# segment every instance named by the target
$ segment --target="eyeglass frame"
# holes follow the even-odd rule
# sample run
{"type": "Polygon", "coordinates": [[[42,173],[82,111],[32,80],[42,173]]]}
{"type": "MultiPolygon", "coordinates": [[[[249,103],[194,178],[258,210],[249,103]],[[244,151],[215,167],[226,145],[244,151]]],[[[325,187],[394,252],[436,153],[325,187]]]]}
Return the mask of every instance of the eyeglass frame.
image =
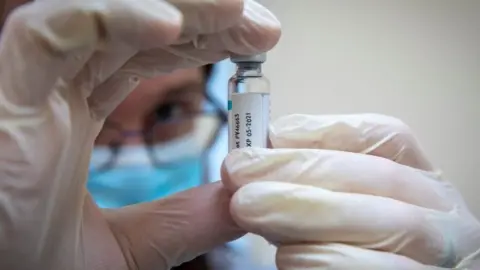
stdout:
{"type": "MultiPolygon", "coordinates": [[[[212,105],[213,109],[211,112],[207,112],[203,111],[198,113],[188,115],[172,121],[178,121],[181,119],[187,119],[201,115],[215,115],[220,121],[218,126],[215,131],[211,136],[205,147],[199,155],[202,156],[210,149],[216,140],[223,126],[225,126],[228,122],[228,117],[226,112],[222,107],[219,102],[214,99],[207,91],[203,91],[203,95],[206,101],[212,105]]],[[[105,121],[104,126],[107,125],[120,132],[122,141],[118,142],[118,141],[107,144],[112,153],[110,160],[95,170],[100,172],[108,170],[112,168],[117,160],[120,150],[124,145],[123,140],[128,137],[129,131],[125,132],[119,123],[112,121],[105,121]]],[[[146,147],[150,160],[155,167],[167,166],[174,165],[171,163],[159,162],[153,152],[153,133],[152,131],[159,122],[157,122],[150,127],[142,129],[141,133],[147,147],[146,147]]],[[[138,133],[134,134],[138,136],[138,133]]]]}

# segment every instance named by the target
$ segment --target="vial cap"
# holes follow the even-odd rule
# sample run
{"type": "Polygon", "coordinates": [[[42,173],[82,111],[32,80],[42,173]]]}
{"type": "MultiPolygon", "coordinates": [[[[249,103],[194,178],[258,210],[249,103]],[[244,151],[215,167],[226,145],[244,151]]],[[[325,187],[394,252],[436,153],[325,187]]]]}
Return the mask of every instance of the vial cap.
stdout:
{"type": "Polygon", "coordinates": [[[244,63],[248,62],[253,63],[264,63],[266,60],[266,53],[259,53],[261,54],[251,55],[235,55],[230,57],[230,60],[234,63],[244,63]]]}

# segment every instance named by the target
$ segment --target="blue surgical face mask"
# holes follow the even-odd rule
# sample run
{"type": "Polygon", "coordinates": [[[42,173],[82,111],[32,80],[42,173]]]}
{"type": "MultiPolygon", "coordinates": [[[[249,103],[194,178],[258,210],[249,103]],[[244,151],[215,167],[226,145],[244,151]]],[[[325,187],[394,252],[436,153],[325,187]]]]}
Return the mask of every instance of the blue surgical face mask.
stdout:
{"type": "MultiPolygon", "coordinates": [[[[115,159],[113,166],[105,170],[96,170],[98,164],[104,163],[106,159],[111,158],[111,150],[106,147],[96,147],[93,151],[91,161],[89,180],[87,186],[98,206],[102,208],[116,208],[138,203],[152,201],[202,184],[203,180],[203,163],[200,155],[191,156],[175,160],[167,165],[158,167],[153,165],[148,151],[146,147],[142,145],[140,146],[123,146],[115,159]]],[[[169,149],[155,149],[159,152],[169,149]]]]}

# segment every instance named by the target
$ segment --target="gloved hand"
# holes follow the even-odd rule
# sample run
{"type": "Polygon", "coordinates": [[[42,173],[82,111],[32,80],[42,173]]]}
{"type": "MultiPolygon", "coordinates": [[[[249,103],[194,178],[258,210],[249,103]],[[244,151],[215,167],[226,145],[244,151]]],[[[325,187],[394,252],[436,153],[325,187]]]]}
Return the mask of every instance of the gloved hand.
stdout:
{"type": "Polygon", "coordinates": [[[272,14],[254,1],[230,0],[163,1],[159,0],[41,0],[21,7],[12,13],[3,28],[0,48],[0,269],[89,269],[167,269],[242,234],[231,220],[228,211],[229,198],[220,183],[185,192],[162,201],[102,213],[90,198],[85,187],[91,149],[104,119],[138,83],[140,76],[153,76],[180,68],[195,67],[220,60],[232,53],[245,54],[264,52],[276,44],[280,35],[280,24],[272,14]]]}
{"type": "Polygon", "coordinates": [[[231,191],[236,191],[231,202],[231,212],[234,219],[243,229],[258,234],[278,245],[277,263],[280,270],[313,269],[423,270],[432,269],[480,269],[479,259],[475,262],[480,245],[480,224],[470,213],[461,196],[450,183],[442,179],[441,174],[426,158],[408,127],[398,120],[386,116],[370,115],[323,116],[294,115],[281,118],[272,125],[270,139],[274,149],[243,149],[231,152],[224,162],[222,179],[231,191]]]}

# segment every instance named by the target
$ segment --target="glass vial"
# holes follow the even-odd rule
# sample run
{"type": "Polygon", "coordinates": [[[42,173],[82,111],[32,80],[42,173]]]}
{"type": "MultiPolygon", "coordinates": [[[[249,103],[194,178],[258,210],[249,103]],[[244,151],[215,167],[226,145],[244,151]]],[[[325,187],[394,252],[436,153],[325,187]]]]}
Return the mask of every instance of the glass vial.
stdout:
{"type": "Polygon", "coordinates": [[[266,60],[266,54],[257,54],[259,55],[231,57],[231,61],[237,65],[237,71],[229,81],[228,109],[229,135],[229,151],[239,148],[250,147],[261,147],[266,148],[268,141],[268,131],[270,115],[270,84],[267,78],[263,76],[262,69],[262,65],[266,60]]]}

